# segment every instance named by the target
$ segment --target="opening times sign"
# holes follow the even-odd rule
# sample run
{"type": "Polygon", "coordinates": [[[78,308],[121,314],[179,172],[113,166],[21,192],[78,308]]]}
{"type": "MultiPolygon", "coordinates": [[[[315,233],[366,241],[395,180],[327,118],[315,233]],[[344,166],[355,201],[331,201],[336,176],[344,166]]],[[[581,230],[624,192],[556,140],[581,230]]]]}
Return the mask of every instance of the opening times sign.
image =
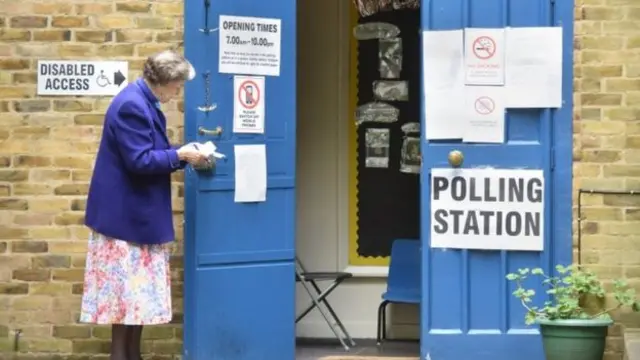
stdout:
{"type": "Polygon", "coordinates": [[[488,250],[517,250],[542,251],[544,246],[544,203],[545,195],[543,170],[472,169],[431,169],[431,230],[431,248],[483,249],[488,250]]]}
{"type": "Polygon", "coordinates": [[[281,19],[219,15],[219,72],[223,73],[271,76],[280,76],[281,48],[281,19]]]}

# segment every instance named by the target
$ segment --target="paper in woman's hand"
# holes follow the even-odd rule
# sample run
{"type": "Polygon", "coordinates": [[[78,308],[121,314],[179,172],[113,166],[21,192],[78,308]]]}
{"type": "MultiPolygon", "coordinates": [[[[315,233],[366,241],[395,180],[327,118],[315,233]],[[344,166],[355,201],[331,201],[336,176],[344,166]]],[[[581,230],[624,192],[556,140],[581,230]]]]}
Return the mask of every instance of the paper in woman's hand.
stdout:
{"type": "Polygon", "coordinates": [[[213,142],[209,141],[203,144],[197,143],[191,143],[185,146],[191,145],[203,155],[207,158],[203,163],[199,164],[192,164],[193,168],[197,170],[208,170],[212,169],[215,165],[217,159],[224,159],[225,155],[218,152],[216,146],[213,142]]]}
{"type": "Polygon", "coordinates": [[[214,142],[209,141],[204,144],[197,144],[198,146],[197,148],[200,152],[208,157],[212,157],[215,159],[221,159],[225,158],[225,155],[217,152],[217,148],[215,144],[212,143],[214,142]]]}

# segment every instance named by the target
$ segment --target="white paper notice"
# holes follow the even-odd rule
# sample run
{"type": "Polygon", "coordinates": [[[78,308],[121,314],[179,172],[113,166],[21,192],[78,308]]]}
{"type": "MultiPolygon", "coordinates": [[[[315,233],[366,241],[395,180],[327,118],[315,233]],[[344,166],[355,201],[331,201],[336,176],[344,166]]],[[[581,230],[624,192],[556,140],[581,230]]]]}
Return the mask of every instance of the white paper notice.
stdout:
{"type": "Polygon", "coordinates": [[[461,139],[463,135],[463,124],[464,114],[460,103],[463,98],[464,81],[463,54],[463,33],[461,29],[451,31],[426,31],[422,32],[423,48],[423,78],[425,101],[425,133],[426,139],[461,139]]]}
{"type": "Polygon", "coordinates": [[[219,22],[219,72],[223,73],[280,76],[281,51],[281,20],[277,19],[250,17],[220,15],[219,22]]]}
{"type": "Polygon", "coordinates": [[[467,85],[504,85],[505,81],[505,37],[503,29],[466,28],[464,36],[465,50],[465,81],[467,85]]]}
{"type": "Polygon", "coordinates": [[[540,251],[544,250],[545,218],[545,188],[543,170],[479,169],[469,169],[433,168],[431,172],[431,190],[430,205],[431,211],[430,248],[439,248],[540,251]]]}
{"type": "Polygon", "coordinates": [[[235,189],[234,202],[262,202],[266,201],[267,181],[266,145],[234,145],[235,167],[235,189]]]}
{"type": "Polygon", "coordinates": [[[465,112],[466,124],[464,128],[463,142],[486,143],[503,143],[505,135],[505,114],[504,87],[490,86],[467,86],[465,93],[465,112]]]}
{"type": "Polygon", "coordinates": [[[464,122],[465,116],[463,102],[463,91],[455,92],[437,92],[426,94],[425,103],[425,135],[427,140],[463,139],[464,134],[464,122]]]}
{"type": "Polygon", "coordinates": [[[558,108],[562,106],[562,27],[540,27],[538,28],[508,28],[505,35],[507,44],[506,57],[506,108],[558,108]]]}
{"type": "Polygon", "coordinates": [[[263,134],[265,123],[265,77],[234,76],[234,106],[233,133],[246,133],[263,134]]]}

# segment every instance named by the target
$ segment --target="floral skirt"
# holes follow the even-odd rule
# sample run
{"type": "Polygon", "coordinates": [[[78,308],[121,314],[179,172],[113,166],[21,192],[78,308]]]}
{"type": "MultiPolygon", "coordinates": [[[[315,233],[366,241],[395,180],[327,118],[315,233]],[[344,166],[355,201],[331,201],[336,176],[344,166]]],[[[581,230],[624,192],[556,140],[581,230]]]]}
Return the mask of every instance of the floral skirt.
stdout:
{"type": "Polygon", "coordinates": [[[106,324],[143,325],[165,324],[171,321],[172,315],[169,258],[170,250],[169,245],[141,245],[107,237],[92,231],[89,238],[80,321],[84,323],[106,324]]]}

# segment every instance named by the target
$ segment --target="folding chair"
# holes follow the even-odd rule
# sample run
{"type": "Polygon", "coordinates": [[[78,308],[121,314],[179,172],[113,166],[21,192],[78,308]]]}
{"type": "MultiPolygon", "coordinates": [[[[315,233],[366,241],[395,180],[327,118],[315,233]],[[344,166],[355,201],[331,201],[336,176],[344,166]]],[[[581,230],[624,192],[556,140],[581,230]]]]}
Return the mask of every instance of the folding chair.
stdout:
{"type": "Polygon", "coordinates": [[[327,300],[327,297],[345,280],[351,278],[354,274],[343,272],[313,272],[307,271],[300,260],[296,256],[296,282],[300,282],[311,298],[311,302],[296,318],[296,324],[316,307],[346,351],[351,348],[347,345],[347,340],[352,346],[356,345],[354,341],[327,300]],[[319,281],[333,281],[326,289],[322,290],[317,283],[319,281]],[[326,308],[327,312],[321,305],[322,304],[326,308]],[[339,329],[344,336],[340,335],[339,329]],[[332,322],[332,318],[335,323],[332,322]]]}

